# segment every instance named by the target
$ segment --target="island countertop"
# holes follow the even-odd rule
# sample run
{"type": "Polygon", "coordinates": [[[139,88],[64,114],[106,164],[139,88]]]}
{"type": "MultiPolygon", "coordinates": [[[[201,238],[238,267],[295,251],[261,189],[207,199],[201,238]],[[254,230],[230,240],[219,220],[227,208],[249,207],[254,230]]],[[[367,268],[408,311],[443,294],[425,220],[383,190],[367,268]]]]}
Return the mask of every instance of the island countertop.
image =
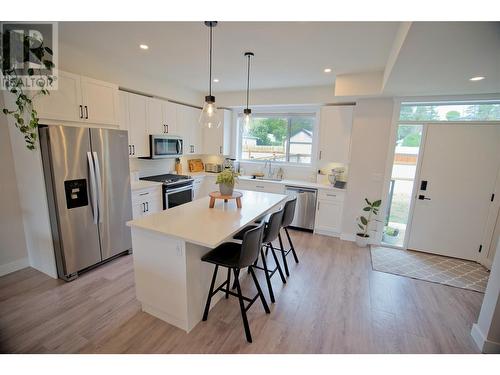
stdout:
{"type": "Polygon", "coordinates": [[[287,195],[241,190],[237,190],[242,193],[242,209],[237,209],[234,199],[226,203],[222,200],[217,200],[214,208],[209,208],[209,197],[201,198],[188,203],[128,222],[127,225],[133,228],[138,228],[148,230],[180,239],[192,243],[210,248],[214,248],[235,234],[241,229],[265,214],[272,209],[278,206],[287,199],[287,195]]]}

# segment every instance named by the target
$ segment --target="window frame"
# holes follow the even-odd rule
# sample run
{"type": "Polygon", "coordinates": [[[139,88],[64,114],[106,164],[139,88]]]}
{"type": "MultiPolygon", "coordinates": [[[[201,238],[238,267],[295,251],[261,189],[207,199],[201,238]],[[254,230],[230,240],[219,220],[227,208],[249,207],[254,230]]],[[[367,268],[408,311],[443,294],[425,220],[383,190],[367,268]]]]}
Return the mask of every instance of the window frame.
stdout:
{"type": "MultiPolygon", "coordinates": [[[[253,118],[286,118],[287,122],[287,132],[285,156],[286,161],[278,161],[270,160],[274,163],[285,166],[289,166],[309,168],[314,167],[316,164],[314,157],[317,151],[318,137],[318,117],[319,109],[308,110],[295,112],[279,111],[275,112],[271,110],[259,112],[254,112],[252,115],[253,118]],[[302,163],[290,162],[290,145],[291,123],[293,117],[311,117],[313,120],[313,135],[311,145],[311,159],[310,163],[302,163]]],[[[237,142],[237,156],[239,161],[243,163],[265,164],[267,160],[242,159],[243,147],[243,125],[242,127],[243,112],[239,111],[237,115],[237,125],[238,129],[237,142]]]]}

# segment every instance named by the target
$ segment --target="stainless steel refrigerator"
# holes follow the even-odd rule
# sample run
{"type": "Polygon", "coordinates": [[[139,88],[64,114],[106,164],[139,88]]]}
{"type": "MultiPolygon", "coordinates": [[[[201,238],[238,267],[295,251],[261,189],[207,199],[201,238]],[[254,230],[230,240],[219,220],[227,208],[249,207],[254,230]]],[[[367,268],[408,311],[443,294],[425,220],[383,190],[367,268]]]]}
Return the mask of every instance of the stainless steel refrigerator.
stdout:
{"type": "Polygon", "coordinates": [[[59,277],[68,281],[77,277],[79,272],[130,250],[131,246],[130,228],[125,223],[132,218],[128,144],[128,136],[126,131],[97,128],[58,126],[44,126],[39,129],[41,150],[53,240],[59,277]]]}

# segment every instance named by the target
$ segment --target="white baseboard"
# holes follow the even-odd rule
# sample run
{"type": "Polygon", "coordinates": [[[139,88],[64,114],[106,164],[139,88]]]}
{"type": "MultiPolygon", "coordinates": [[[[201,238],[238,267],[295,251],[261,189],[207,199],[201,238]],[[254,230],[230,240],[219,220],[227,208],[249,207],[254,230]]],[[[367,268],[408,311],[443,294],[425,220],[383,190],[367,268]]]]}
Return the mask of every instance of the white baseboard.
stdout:
{"type": "Polygon", "coordinates": [[[21,269],[25,268],[29,266],[29,259],[26,257],[9,263],[0,265],[0,276],[3,276],[21,269]]]}
{"type": "Polygon", "coordinates": [[[487,340],[483,333],[479,327],[475,322],[472,327],[471,334],[476,344],[482,353],[489,354],[500,354],[500,343],[495,342],[487,340]]]}
{"type": "Polygon", "coordinates": [[[341,233],[340,237],[342,240],[354,242],[355,240],[355,235],[350,233],[341,233]]]}

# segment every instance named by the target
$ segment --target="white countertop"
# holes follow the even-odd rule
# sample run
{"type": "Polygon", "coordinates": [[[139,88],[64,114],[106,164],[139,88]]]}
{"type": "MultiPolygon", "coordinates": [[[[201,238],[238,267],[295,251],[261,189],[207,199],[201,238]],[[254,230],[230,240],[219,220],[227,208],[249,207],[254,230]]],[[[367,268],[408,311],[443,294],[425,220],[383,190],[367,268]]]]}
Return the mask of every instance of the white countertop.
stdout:
{"type": "Polygon", "coordinates": [[[156,186],[162,186],[162,183],[160,182],[149,181],[143,180],[139,180],[135,181],[131,181],[131,189],[132,191],[141,189],[148,188],[156,186]]]}
{"type": "Polygon", "coordinates": [[[345,191],[345,189],[341,189],[333,187],[334,186],[314,182],[299,180],[286,179],[280,180],[253,179],[252,176],[240,176],[239,179],[251,181],[261,182],[268,183],[272,183],[290,186],[306,187],[318,189],[332,190],[341,191],[345,191]]]}
{"type": "Polygon", "coordinates": [[[286,200],[287,195],[240,190],[243,194],[242,199],[242,208],[238,209],[234,200],[225,203],[221,200],[217,200],[214,208],[209,208],[209,197],[205,197],[164,211],[127,222],[128,226],[152,231],[177,238],[206,247],[214,248],[230,238],[242,228],[253,222],[286,200]]]}
{"type": "MultiPolygon", "coordinates": [[[[279,180],[254,179],[252,176],[244,175],[239,177],[239,179],[251,181],[270,183],[293,186],[314,188],[317,189],[331,190],[340,191],[344,191],[347,189],[342,189],[336,188],[329,184],[325,184],[308,181],[288,179],[279,180]]],[[[211,176],[216,177],[218,173],[200,172],[190,172],[186,174],[194,178],[202,178],[207,176],[211,176]]]]}

